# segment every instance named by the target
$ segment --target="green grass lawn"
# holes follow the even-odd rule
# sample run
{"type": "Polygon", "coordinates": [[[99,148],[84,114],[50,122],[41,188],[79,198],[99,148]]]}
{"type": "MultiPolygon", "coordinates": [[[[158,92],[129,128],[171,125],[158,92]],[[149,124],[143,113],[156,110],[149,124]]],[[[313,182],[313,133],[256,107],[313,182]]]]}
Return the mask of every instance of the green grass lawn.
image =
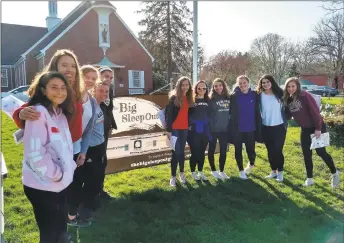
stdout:
{"type": "MultiPolygon", "coordinates": [[[[233,154],[233,146],[228,154],[226,170],[231,179],[225,182],[218,182],[210,177],[208,162],[206,161],[205,173],[211,178],[209,183],[196,183],[191,179],[188,163],[186,165],[186,170],[188,182],[186,186],[169,187],[170,165],[162,165],[144,169],[140,169],[107,176],[105,187],[116,199],[103,204],[91,227],[81,229],[69,228],[76,242],[89,243],[113,242],[128,243],[179,242],[196,243],[238,242],[249,243],[255,242],[302,243],[343,243],[344,224],[343,208],[344,188],[333,190],[330,186],[330,173],[326,166],[318,157],[314,155],[314,177],[316,184],[310,188],[304,188],[305,172],[299,140],[299,128],[289,128],[284,151],[286,158],[284,183],[263,179],[270,171],[265,146],[257,145],[257,166],[250,176],[250,180],[244,181],[238,179],[238,171],[233,154]]],[[[31,207],[23,192],[21,181],[21,164],[24,147],[15,145],[12,135],[16,129],[10,119],[2,114],[2,148],[8,168],[9,174],[4,183],[5,207],[5,241],[14,243],[21,242],[29,243],[38,242],[38,231],[31,207]]],[[[329,151],[332,155],[340,171],[344,171],[343,159],[344,149],[329,147],[329,151]]]]}
{"type": "Polygon", "coordinates": [[[322,97],[321,99],[323,104],[328,104],[333,105],[344,104],[344,97],[322,97]]]}

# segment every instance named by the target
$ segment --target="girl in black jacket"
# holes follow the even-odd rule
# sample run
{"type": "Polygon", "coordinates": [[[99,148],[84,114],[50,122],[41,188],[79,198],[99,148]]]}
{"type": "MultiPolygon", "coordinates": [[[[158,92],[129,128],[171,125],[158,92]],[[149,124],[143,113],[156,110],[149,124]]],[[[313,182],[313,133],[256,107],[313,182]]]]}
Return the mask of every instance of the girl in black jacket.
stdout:
{"type": "Polygon", "coordinates": [[[185,150],[189,126],[189,107],[193,105],[192,90],[190,79],[186,77],[181,77],[177,82],[174,90],[171,91],[170,96],[169,103],[166,108],[167,110],[167,114],[166,118],[168,137],[170,141],[173,136],[177,138],[175,146],[175,150],[172,150],[171,167],[171,173],[170,186],[176,186],[176,175],[177,165],[179,161],[180,175],[180,181],[183,185],[186,182],[184,174],[185,150]]]}
{"type": "Polygon", "coordinates": [[[262,142],[261,133],[261,118],[259,97],[256,92],[251,90],[249,86],[250,82],[247,76],[242,75],[237,78],[237,85],[230,97],[230,115],[229,138],[229,142],[235,145],[235,157],[240,173],[240,178],[246,181],[248,173],[249,175],[254,167],[256,155],[255,150],[255,142],[262,142]],[[244,171],[243,165],[242,147],[242,143],[244,142],[249,161],[244,171]]]}

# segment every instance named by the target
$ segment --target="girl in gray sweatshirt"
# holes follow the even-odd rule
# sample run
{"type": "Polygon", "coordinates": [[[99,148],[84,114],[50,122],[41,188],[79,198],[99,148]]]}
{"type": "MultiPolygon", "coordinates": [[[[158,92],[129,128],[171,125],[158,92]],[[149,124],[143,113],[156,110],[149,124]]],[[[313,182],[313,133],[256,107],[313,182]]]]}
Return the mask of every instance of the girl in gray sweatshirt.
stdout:
{"type": "Polygon", "coordinates": [[[213,82],[212,87],[210,94],[209,106],[210,112],[210,117],[211,139],[209,143],[208,154],[208,158],[212,172],[211,173],[215,178],[220,179],[229,179],[229,177],[225,174],[224,169],[226,159],[227,149],[227,133],[229,122],[229,91],[225,81],[217,77],[213,82]],[[214,154],[217,142],[219,140],[220,150],[219,164],[220,170],[216,172],[216,167],[214,161],[214,154]]]}

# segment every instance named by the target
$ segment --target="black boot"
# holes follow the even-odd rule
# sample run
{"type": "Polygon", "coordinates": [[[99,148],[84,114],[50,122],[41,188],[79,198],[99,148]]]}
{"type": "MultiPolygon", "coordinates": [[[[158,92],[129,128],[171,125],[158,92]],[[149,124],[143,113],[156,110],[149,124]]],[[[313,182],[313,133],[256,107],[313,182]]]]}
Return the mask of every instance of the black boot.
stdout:
{"type": "Polygon", "coordinates": [[[72,236],[67,232],[65,232],[61,234],[60,235],[58,239],[58,243],[73,243],[72,238],[72,236]]]}

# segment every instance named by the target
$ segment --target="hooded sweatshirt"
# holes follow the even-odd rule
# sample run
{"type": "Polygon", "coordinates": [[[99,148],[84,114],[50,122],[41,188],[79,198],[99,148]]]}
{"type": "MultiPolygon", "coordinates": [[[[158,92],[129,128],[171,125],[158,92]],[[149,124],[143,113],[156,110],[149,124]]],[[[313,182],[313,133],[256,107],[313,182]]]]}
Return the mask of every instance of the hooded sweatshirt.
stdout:
{"type": "Polygon", "coordinates": [[[221,95],[215,94],[213,99],[209,100],[210,117],[210,121],[211,131],[214,132],[227,132],[229,121],[229,108],[230,100],[223,95],[221,95]]]}
{"type": "Polygon", "coordinates": [[[201,99],[196,98],[195,101],[194,105],[190,108],[190,111],[189,122],[191,126],[191,132],[198,134],[203,134],[207,135],[210,138],[209,115],[209,110],[208,101],[204,99],[205,98],[201,99]]]}
{"type": "Polygon", "coordinates": [[[22,173],[23,173],[22,181],[25,186],[44,191],[59,192],[65,189],[73,180],[74,171],[76,167],[76,164],[73,159],[73,150],[71,134],[69,130],[67,119],[60,109],[54,111],[54,114],[50,114],[46,108],[38,104],[35,109],[41,113],[41,114],[38,120],[31,121],[27,120],[25,125],[23,141],[24,147],[24,157],[22,173]]]}
{"type": "Polygon", "coordinates": [[[319,109],[315,100],[312,96],[312,95],[305,91],[301,91],[300,96],[295,99],[291,101],[288,101],[287,110],[287,111],[302,128],[311,128],[315,127],[315,129],[320,131],[322,127],[322,123],[323,121],[319,111],[319,109]]]}

